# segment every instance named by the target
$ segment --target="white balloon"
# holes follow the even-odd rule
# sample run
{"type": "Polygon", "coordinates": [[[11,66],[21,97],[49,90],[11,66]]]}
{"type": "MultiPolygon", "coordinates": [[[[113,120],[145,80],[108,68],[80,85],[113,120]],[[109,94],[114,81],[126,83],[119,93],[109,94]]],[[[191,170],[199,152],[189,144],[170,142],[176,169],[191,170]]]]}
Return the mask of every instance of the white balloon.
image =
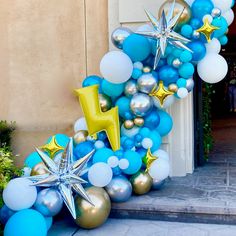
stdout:
{"type": "Polygon", "coordinates": [[[228,70],[228,65],[226,61],[221,55],[214,53],[208,53],[204,58],[204,59],[199,62],[197,68],[198,73],[201,79],[206,82],[211,84],[216,83],[224,79],[227,74],[228,70]]]}
{"type": "Polygon", "coordinates": [[[119,162],[119,168],[122,170],[124,170],[128,168],[129,166],[129,161],[126,159],[121,159],[119,162]]]}
{"type": "Polygon", "coordinates": [[[109,158],[107,162],[110,167],[113,168],[117,167],[119,165],[119,161],[118,157],[114,156],[113,156],[109,157],[109,158]]]}
{"type": "Polygon", "coordinates": [[[96,149],[100,149],[105,147],[105,145],[103,141],[99,140],[95,142],[94,145],[96,149]]]}
{"type": "Polygon", "coordinates": [[[207,52],[208,53],[216,53],[218,54],[221,50],[221,45],[218,39],[217,38],[213,38],[210,42],[205,44],[207,52]]]}
{"type": "Polygon", "coordinates": [[[206,19],[208,19],[209,23],[212,23],[213,19],[214,18],[210,15],[208,14],[203,17],[203,21],[206,19]]]}
{"type": "Polygon", "coordinates": [[[83,116],[82,118],[80,118],[75,122],[74,127],[74,132],[77,133],[79,131],[84,130],[88,130],[86,122],[86,120],[83,116]]]}
{"type": "Polygon", "coordinates": [[[234,19],[234,13],[232,9],[229,9],[229,10],[223,13],[222,15],[226,20],[229,26],[230,25],[233,23],[234,19]]]}
{"type": "Polygon", "coordinates": [[[161,149],[158,150],[153,153],[153,155],[161,159],[163,159],[169,162],[169,154],[165,151],[161,149]]]}
{"type": "Polygon", "coordinates": [[[24,167],[23,170],[23,176],[25,177],[29,177],[31,173],[32,169],[29,167],[24,167]]]}
{"type": "Polygon", "coordinates": [[[152,139],[148,138],[144,138],[141,143],[143,148],[145,149],[152,148],[153,144],[153,143],[152,139]]]}
{"type": "Polygon", "coordinates": [[[176,100],[174,95],[170,95],[172,96],[168,96],[164,101],[164,103],[162,106],[159,100],[154,98],[153,97],[153,101],[155,106],[156,107],[160,109],[166,109],[172,105],[175,101],[176,100]]]}
{"type": "Polygon", "coordinates": [[[136,126],[135,126],[131,129],[126,129],[123,124],[121,127],[121,134],[122,136],[126,136],[130,138],[134,137],[135,135],[139,133],[140,128],[136,126]]]}
{"type": "Polygon", "coordinates": [[[134,68],[142,70],[143,68],[143,63],[141,62],[135,62],[133,65],[134,68]]]}
{"type": "Polygon", "coordinates": [[[106,80],[112,83],[119,84],[119,83],[123,83],[130,79],[131,76],[133,71],[133,64],[130,58],[124,53],[120,51],[111,51],[104,55],[104,56],[101,61],[100,65],[100,69],[101,73],[106,80]]]}
{"type": "Polygon", "coordinates": [[[99,162],[97,163],[96,163],[89,168],[88,175],[88,179],[91,184],[97,187],[104,187],[109,184],[112,179],[113,173],[111,168],[107,163],[99,162]]]}
{"type": "Polygon", "coordinates": [[[195,0],[185,0],[186,3],[191,7],[193,3],[195,0]]]}
{"type": "Polygon", "coordinates": [[[35,186],[32,186],[32,182],[26,178],[15,178],[10,181],[5,189],[4,188],[3,195],[3,200],[7,207],[14,211],[17,211],[25,209],[32,207],[36,200],[37,196],[37,190],[35,186]]]}
{"type": "Polygon", "coordinates": [[[179,88],[177,92],[178,97],[180,98],[184,98],[188,96],[188,90],[185,88],[179,88]]]}
{"type": "Polygon", "coordinates": [[[153,179],[161,181],[165,179],[169,176],[170,171],[170,167],[169,162],[163,159],[159,158],[160,159],[155,160],[151,165],[149,169],[149,173],[150,175],[153,179]]]}
{"type": "Polygon", "coordinates": [[[213,3],[215,8],[219,8],[222,12],[222,13],[230,9],[232,5],[232,0],[212,0],[213,3]]]}

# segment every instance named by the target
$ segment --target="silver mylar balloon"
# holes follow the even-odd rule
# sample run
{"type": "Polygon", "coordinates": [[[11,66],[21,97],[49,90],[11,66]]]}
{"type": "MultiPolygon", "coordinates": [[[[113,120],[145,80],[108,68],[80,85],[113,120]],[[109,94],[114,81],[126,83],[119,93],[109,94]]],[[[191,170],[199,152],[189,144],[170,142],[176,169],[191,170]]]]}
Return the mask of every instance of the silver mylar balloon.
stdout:
{"type": "Polygon", "coordinates": [[[43,214],[43,215],[48,217],[57,215],[61,210],[63,205],[63,200],[59,192],[55,189],[48,188],[39,192],[35,203],[34,206],[36,210],[43,214]]]}
{"type": "Polygon", "coordinates": [[[153,101],[151,97],[143,93],[136,93],[132,98],[130,104],[130,108],[131,110],[136,116],[141,117],[145,116],[146,115],[152,110],[153,106],[153,101]]]}
{"type": "Polygon", "coordinates": [[[144,74],[139,78],[137,84],[138,82],[138,87],[139,91],[140,91],[147,94],[152,93],[150,92],[154,89],[153,88],[157,86],[157,79],[151,74],[153,73],[147,73],[145,74],[144,74]]]}
{"type": "Polygon", "coordinates": [[[185,82],[188,82],[186,84],[186,88],[189,92],[193,90],[194,86],[195,83],[193,79],[191,79],[193,78],[189,79],[185,82]]]}
{"type": "Polygon", "coordinates": [[[129,29],[124,27],[120,27],[116,29],[113,32],[111,36],[111,40],[115,47],[120,48],[118,49],[122,49],[123,47],[123,43],[126,38],[131,34],[132,34],[132,31],[129,29]]]}
{"type": "Polygon", "coordinates": [[[213,18],[215,18],[221,16],[221,10],[218,8],[213,8],[211,14],[213,18]]]}
{"type": "Polygon", "coordinates": [[[173,67],[178,68],[182,65],[182,63],[179,58],[175,58],[177,59],[174,59],[172,63],[173,67]]]}
{"type": "Polygon", "coordinates": [[[124,177],[120,176],[113,178],[111,182],[106,186],[106,190],[110,197],[112,202],[124,202],[128,200],[131,197],[132,193],[132,186],[130,182],[124,177]]]}
{"type": "Polygon", "coordinates": [[[163,186],[165,184],[165,180],[159,181],[160,180],[155,180],[153,179],[152,189],[155,190],[160,190],[163,186]]]}
{"type": "Polygon", "coordinates": [[[194,39],[199,39],[200,37],[200,32],[198,32],[195,30],[194,29],[192,36],[194,39]]]}
{"type": "Polygon", "coordinates": [[[138,90],[136,81],[132,80],[128,81],[125,85],[124,92],[127,97],[131,97],[138,92],[138,90]]]}

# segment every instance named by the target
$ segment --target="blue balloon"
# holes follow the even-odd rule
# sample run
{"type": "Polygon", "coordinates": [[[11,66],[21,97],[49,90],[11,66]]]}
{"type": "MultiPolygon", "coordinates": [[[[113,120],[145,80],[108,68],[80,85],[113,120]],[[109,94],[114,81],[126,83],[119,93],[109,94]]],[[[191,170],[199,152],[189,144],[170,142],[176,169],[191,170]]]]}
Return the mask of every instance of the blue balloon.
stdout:
{"type": "Polygon", "coordinates": [[[158,110],[153,110],[151,113],[146,116],[144,120],[145,122],[144,121],[144,126],[150,128],[151,130],[156,128],[159,125],[160,121],[160,117],[157,111],[158,110]]]}
{"type": "Polygon", "coordinates": [[[127,115],[130,115],[132,118],[133,116],[130,110],[130,99],[124,96],[125,97],[121,97],[117,100],[115,105],[119,107],[118,108],[119,114],[122,118],[127,119],[127,115]]]}
{"type": "Polygon", "coordinates": [[[181,34],[186,37],[189,38],[191,38],[193,31],[193,29],[191,25],[185,24],[187,25],[182,26],[181,30],[181,34]]]}
{"type": "Polygon", "coordinates": [[[147,150],[143,148],[139,148],[135,150],[139,153],[139,154],[142,159],[146,156],[147,152],[147,150]]]}
{"type": "Polygon", "coordinates": [[[206,53],[206,48],[204,44],[203,42],[202,44],[202,42],[198,40],[199,41],[194,41],[190,42],[187,46],[193,51],[192,58],[193,61],[199,61],[205,57],[206,53]]]}
{"type": "Polygon", "coordinates": [[[178,88],[185,88],[187,83],[186,79],[180,78],[179,80],[178,78],[176,85],[177,83],[178,88]]]}
{"type": "Polygon", "coordinates": [[[126,38],[123,44],[123,51],[130,57],[133,62],[142,61],[144,60],[150,55],[151,51],[151,45],[149,41],[146,37],[136,34],[131,34],[130,36],[126,38]]]}
{"type": "MultiPolygon", "coordinates": [[[[56,134],[55,137],[58,144],[63,147],[66,147],[69,142],[69,140],[70,140],[68,136],[64,134],[56,134]]],[[[50,143],[51,139],[52,141],[52,135],[46,142],[46,143],[50,143]]]]}
{"type": "Polygon", "coordinates": [[[38,153],[36,152],[31,153],[26,159],[25,158],[24,165],[27,167],[32,168],[39,163],[43,161],[42,160],[38,153]]]}
{"type": "Polygon", "coordinates": [[[94,75],[86,77],[82,83],[82,87],[86,87],[94,85],[99,85],[99,90],[100,94],[102,92],[101,87],[102,86],[100,86],[102,82],[102,78],[98,76],[94,75]]]}
{"type": "Polygon", "coordinates": [[[44,217],[46,222],[47,228],[48,231],[51,227],[53,222],[53,217],[44,217]]]}
{"type": "Polygon", "coordinates": [[[11,216],[15,214],[15,211],[14,211],[10,209],[5,205],[3,205],[3,206],[0,210],[0,222],[5,225],[11,216]]]}
{"type": "Polygon", "coordinates": [[[149,136],[151,131],[150,130],[149,128],[145,127],[143,128],[139,131],[139,134],[143,136],[144,138],[149,136]]]}
{"type": "Polygon", "coordinates": [[[13,215],[8,221],[5,227],[4,232],[4,236],[46,236],[47,234],[47,227],[46,222],[42,214],[35,210],[30,209],[26,209],[18,212],[13,215]]]}
{"type": "Polygon", "coordinates": [[[160,147],[162,142],[162,139],[160,135],[157,131],[153,130],[150,135],[149,137],[152,141],[153,142],[153,146],[151,147],[151,151],[153,152],[157,151],[160,147]]]}
{"type": "Polygon", "coordinates": [[[175,58],[175,56],[171,54],[167,57],[167,61],[168,65],[170,65],[171,66],[175,58]]]}
{"type": "Polygon", "coordinates": [[[134,79],[138,79],[140,76],[141,78],[142,72],[140,69],[136,68],[133,69],[132,78],[134,79]]]}
{"type": "Polygon", "coordinates": [[[192,13],[193,17],[201,19],[206,15],[209,14],[211,14],[212,10],[214,7],[214,5],[211,0],[195,0],[193,3],[191,9],[192,7],[192,13]]]}
{"type": "Polygon", "coordinates": [[[192,65],[194,64],[187,62],[189,63],[184,63],[184,64],[180,66],[179,71],[180,76],[183,78],[187,79],[193,75],[195,70],[194,66],[192,65]]]}
{"type": "Polygon", "coordinates": [[[185,63],[186,62],[190,62],[191,61],[193,56],[191,52],[186,50],[182,52],[180,56],[180,60],[185,63]]]}
{"type": "Polygon", "coordinates": [[[200,28],[202,24],[202,20],[201,20],[197,18],[193,18],[192,20],[191,18],[190,24],[194,30],[199,29],[200,28]]]}
{"type": "Polygon", "coordinates": [[[223,46],[226,45],[228,42],[228,37],[225,35],[221,37],[220,36],[219,40],[222,46],[223,44],[223,46]]]}
{"type": "Polygon", "coordinates": [[[125,84],[124,83],[118,84],[114,84],[104,79],[102,82],[102,89],[103,93],[111,97],[116,97],[120,96],[123,92],[125,84]]]}
{"type": "Polygon", "coordinates": [[[164,66],[160,69],[159,74],[159,76],[160,80],[164,81],[165,84],[168,85],[171,83],[175,83],[178,80],[179,76],[178,71],[174,68],[172,66],[166,65],[168,66],[164,66]]]}
{"type": "Polygon", "coordinates": [[[175,58],[178,57],[176,58],[180,57],[181,54],[183,50],[178,48],[175,48],[172,53],[172,54],[175,58]]]}
{"type": "Polygon", "coordinates": [[[125,150],[131,150],[134,146],[135,148],[135,143],[133,139],[126,137],[127,138],[123,141],[122,146],[125,150]]]}
{"type": "Polygon", "coordinates": [[[100,162],[102,162],[107,163],[107,162],[109,158],[109,157],[114,156],[114,152],[111,149],[107,148],[100,148],[102,149],[98,149],[95,153],[93,157],[93,164],[100,162]]]}
{"type": "Polygon", "coordinates": [[[124,173],[128,175],[132,175],[138,172],[140,169],[142,165],[142,161],[141,157],[137,152],[131,151],[126,151],[124,154],[124,159],[126,159],[129,163],[129,165],[127,169],[123,170],[122,169],[123,173],[124,173]]]}
{"type": "Polygon", "coordinates": [[[222,36],[227,32],[228,28],[228,24],[225,18],[223,17],[219,17],[214,19],[213,20],[211,24],[214,26],[218,27],[219,29],[214,31],[213,36],[214,37],[218,38],[222,36]]]}
{"type": "Polygon", "coordinates": [[[89,153],[94,149],[94,143],[90,141],[84,141],[86,142],[82,142],[76,145],[76,147],[74,149],[74,155],[76,160],[77,160],[83,157],[89,153]]]}
{"type": "Polygon", "coordinates": [[[162,136],[162,137],[167,135],[171,130],[173,126],[173,121],[170,115],[167,112],[160,110],[158,111],[160,118],[160,123],[158,127],[157,128],[158,133],[162,136]]]}

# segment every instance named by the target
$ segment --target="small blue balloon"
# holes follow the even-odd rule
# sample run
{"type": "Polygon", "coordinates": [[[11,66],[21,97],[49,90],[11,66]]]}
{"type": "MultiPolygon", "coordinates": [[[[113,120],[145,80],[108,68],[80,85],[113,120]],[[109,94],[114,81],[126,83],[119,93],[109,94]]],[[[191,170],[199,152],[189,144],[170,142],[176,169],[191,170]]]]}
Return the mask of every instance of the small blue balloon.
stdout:
{"type": "Polygon", "coordinates": [[[225,35],[221,37],[220,36],[219,40],[222,46],[223,44],[223,46],[226,45],[228,42],[228,37],[225,35]]]}
{"type": "Polygon", "coordinates": [[[74,155],[76,159],[77,160],[83,157],[89,153],[94,149],[94,143],[90,141],[84,141],[86,142],[82,142],[76,145],[76,147],[74,149],[74,155]]]}
{"type": "Polygon", "coordinates": [[[151,51],[151,45],[149,41],[146,37],[136,34],[131,34],[130,36],[126,38],[123,44],[123,51],[130,57],[133,62],[142,61],[144,60],[150,55],[151,51]]]}
{"type": "Polygon", "coordinates": [[[4,236],[46,236],[47,234],[47,227],[46,222],[42,214],[35,210],[30,209],[26,209],[18,212],[13,215],[8,221],[5,227],[4,232],[4,236]]]}
{"type": "Polygon", "coordinates": [[[206,53],[206,49],[205,44],[198,40],[197,41],[193,41],[188,44],[187,46],[193,51],[192,58],[193,61],[199,61],[205,57],[206,53]]]}
{"type": "Polygon", "coordinates": [[[162,139],[160,135],[157,131],[153,130],[150,135],[149,137],[152,141],[153,142],[153,146],[151,147],[151,151],[153,152],[157,151],[160,147],[162,142],[162,139]]]}
{"type": "Polygon", "coordinates": [[[14,211],[10,209],[5,205],[3,205],[3,206],[0,210],[0,222],[5,225],[11,216],[15,214],[15,211],[14,211]]]}
{"type": "Polygon", "coordinates": [[[173,51],[172,55],[176,58],[177,56],[177,58],[180,57],[181,54],[183,50],[181,49],[175,48],[173,51]]]}
{"type": "Polygon", "coordinates": [[[180,78],[179,80],[178,78],[176,85],[177,83],[178,88],[185,88],[187,83],[186,79],[180,78]]]}
{"type": "MultiPolygon", "coordinates": [[[[69,140],[70,140],[68,136],[64,134],[56,134],[55,137],[56,141],[60,146],[65,147],[66,147],[69,142],[69,140]]],[[[51,139],[52,141],[52,135],[46,142],[46,143],[50,143],[51,139]]]]}
{"type": "Polygon", "coordinates": [[[36,152],[31,153],[26,159],[25,158],[24,165],[27,167],[32,168],[39,163],[43,161],[42,160],[38,153],[36,152]]]}
{"type": "Polygon", "coordinates": [[[134,79],[138,79],[140,76],[141,78],[142,72],[140,69],[136,68],[133,69],[132,78],[134,79]]]}
{"type": "Polygon", "coordinates": [[[193,57],[191,52],[186,50],[182,52],[180,56],[180,60],[185,63],[186,62],[190,62],[192,60],[192,56],[193,57]]]}
{"type": "Polygon", "coordinates": [[[193,17],[200,19],[202,19],[205,15],[210,14],[211,14],[212,10],[214,7],[214,5],[211,0],[195,0],[192,5],[191,10],[192,8],[192,13],[193,17]]]}
{"type": "Polygon", "coordinates": [[[179,69],[179,73],[181,77],[187,79],[191,77],[194,73],[195,69],[193,65],[194,64],[187,62],[189,63],[185,63],[181,65],[179,69]]]}
{"type": "Polygon", "coordinates": [[[143,138],[144,137],[140,134],[136,134],[138,135],[135,135],[134,140],[137,142],[141,142],[143,138]]]}
{"type": "Polygon", "coordinates": [[[123,118],[126,119],[127,115],[130,115],[132,118],[132,115],[130,109],[130,99],[124,96],[122,97],[121,97],[117,100],[115,105],[118,106],[119,115],[123,118]]]}
{"type": "Polygon", "coordinates": [[[191,25],[185,24],[187,25],[182,26],[181,30],[181,34],[186,37],[189,38],[191,38],[193,31],[193,29],[191,25]]]}
{"type": "Polygon", "coordinates": [[[123,170],[122,169],[123,173],[124,173],[128,175],[132,175],[138,172],[140,169],[142,165],[142,161],[141,157],[137,152],[131,151],[126,151],[124,154],[124,159],[126,159],[129,163],[129,165],[127,169],[123,170]]]}
{"type": "Polygon", "coordinates": [[[164,66],[160,69],[159,74],[159,76],[160,80],[164,81],[165,84],[168,85],[171,83],[175,83],[178,80],[179,76],[178,71],[174,68],[172,66],[166,65],[168,66],[164,66]]]}
{"type": "Polygon", "coordinates": [[[194,30],[199,29],[200,28],[202,24],[202,20],[201,20],[197,18],[193,18],[192,20],[191,18],[190,24],[194,30]]]}
{"type": "Polygon", "coordinates": [[[114,84],[104,79],[102,82],[102,89],[103,93],[111,97],[117,97],[121,95],[123,93],[125,85],[124,83],[118,84],[114,84]]]}
{"type": "Polygon", "coordinates": [[[118,157],[119,159],[123,158],[124,154],[124,151],[120,149],[120,150],[114,152],[114,155],[118,157]]]}
{"type": "Polygon", "coordinates": [[[114,152],[111,149],[107,148],[100,148],[102,149],[98,149],[93,156],[93,164],[100,162],[102,162],[107,163],[107,162],[109,158],[109,157],[114,156],[114,152]]]}
{"type": "Polygon", "coordinates": [[[156,128],[156,126],[157,128],[160,122],[160,117],[157,111],[158,110],[153,110],[150,114],[146,116],[144,120],[145,122],[144,121],[144,126],[150,128],[151,130],[156,128]]]}
{"type": "Polygon", "coordinates": [[[140,156],[143,160],[143,157],[145,157],[147,153],[147,150],[143,148],[139,148],[137,150],[136,148],[137,154],[138,152],[140,156]]]}
{"type": "Polygon", "coordinates": [[[51,227],[53,222],[53,217],[44,217],[46,222],[47,228],[48,231],[51,227]]]}
{"type": "Polygon", "coordinates": [[[151,131],[150,130],[149,128],[145,127],[143,128],[139,131],[140,132],[138,133],[144,137],[148,137],[149,136],[151,131]]]}
{"type": "Polygon", "coordinates": [[[173,125],[173,121],[171,117],[167,112],[160,110],[159,109],[158,113],[160,117],[160,123],[158,127],[157,128],[158,133],[162,136],[162,137],[167,135],[172,129],[173,125]]]}
{"type": "Polygon", "coordinates": [[[171,66],[175,58],[175,56],[171,54],[167,57],[167,61],[168,65],[170,65],[171,66]]]}
{"type": "Polygon", "coordinates": [[[218,17],[214,19],[213,20],[211,24],[214,26],[218,27],[219,29],[214,31],[213,36],[214,37],[218,38],[221,37],[227,32],[228,28],[228,24],[225,18],[223,17],[218,17]]]}
{"type": "Polygon", "coordinates": [[[86,77],[82,83],[82,87],[86,87],[94,85],[99,85],[99,90],[100,94],[102,92],[101,88],[100,84],[101,86],[102,79],[101,77],[94,75],[86,77]]]}
{"type": "Polygon", "coordinates": [[[134,140],[130,138],[126,138],[123,143],[122,146],[125,150],[131,150],[135,145],[134,140]]]}

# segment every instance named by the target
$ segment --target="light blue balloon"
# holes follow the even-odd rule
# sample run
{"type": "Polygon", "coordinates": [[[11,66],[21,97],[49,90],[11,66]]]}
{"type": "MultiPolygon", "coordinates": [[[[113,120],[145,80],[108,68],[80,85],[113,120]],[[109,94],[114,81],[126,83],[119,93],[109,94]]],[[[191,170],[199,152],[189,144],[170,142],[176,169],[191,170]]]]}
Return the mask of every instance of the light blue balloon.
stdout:
{"type": "Polygon", "coordinates": [[[125,84],[123,83],[119,84],[115,84],[108,81],[104,79],[102,82],[102,89],[103,93],[111,97],[117,97],[121,95],[123,93],[125,84]]]}
{"type": "Polygon", "coordinates": [[[218,17],[214,19],[213,20],[211,24],[214,26],[218,27],[219,29],[214,31],[213,36],[214,37],[218,38],[222,36],[227,32],[228,28],[228,24],[225,18],[223,17],[218,17]]]}
{"type": "Polygon", "coordinates": [[[171,54],[167,57],[167,61],[168,65],[170,65],[171,66],[175,58],[176,57],[172,54],[171,54]]]}
{"type": "Polygon", "coordinates": [[[189,63],[184,63],[184,64],[180,66],[179,71],[179,75],[183,78],[187,79],[193,75],[195,70],[194,66],[192,65],[194,64],[187,62],[189,63]]]}
{"type": "Polygon", "coordinates": [[[193,17],[200,19],[202,19],[205,15],[210,14],[211,14],[211,12],[214,7],[214,5],[211,0],[195,0],[192,5],[191,10],[192,8],[192,13],[193,17]]]}
{"type": "Polygon", "coordinates": [[[187,25],[182,26],[181,30],[181,34],[186,37],[189,38],[191,38],[193,31],[193,29],[191,25],[185,24],[187,25]]]}
{"type": "Polygon", "coordinates": [[[51,227],[53,222],[53,217],[44,217],[46,222],[47,228],[48,231],[51,227]]]}
{"type": "Polygon", "coordinates": [[[122,169],[123,173],[124,173],[128,175],[132,175],[138,172],[140,169],[142,165],[142,161],[141,157],[137,152],[131,151],[129,150],[124,153],[124,159],[126,159],[129,163],[129,165],[127,169],[123,170],[122,169]]]}
{"type": "Polygon", "coordinates": [[[140,69],[136,68],[133,69],[132,78],[134,79],[138,79],[140,76],[141,78],[142,72],[140,69]]]}
{"type": "Polygon", "coordinates": [[[150,134],[149,138],[152,140],[153,144],[153,145],[151,149],[152,153],[153,152],[157,151],[160,147],[162,142],[162,139],[159,133],[155,130],[153,130],[150,134]]]}
{"type": "Polygon", "coordinates": [[[4,236],[46,236],[47,234],[47,227],[45,219],[42,214],[39,213],[39,212],[32,209],[26,209],[18,212],[13,215],[8,221],[5,227],[4,232],[4,236]]]}
{"type": "Polygon", "coordinates": [[[109,158],[109,157],[114,156],[114,152],[111,149],[107,148],[100,148],[102,149],[98,149],[95,153],[93,157],[93,164],[100,162],[102,162],[107,163],[107,162],[109,158]]]}
{"type": "Polygon", "coordinates": [[[190,24],[194,30],[199,29],[200,28],[202,24],[202,20],[201,20],[197,18],[193,18],[192,20],[191,18],[190,24]]]}
{"type": "Polygon", "coordinates": [[[194,41],[190,42],[187,46],[193,51],[192,56],[192,60],[195,61],[199,61],[205,57],[206,53],[206,48],[204,43],[199,40],[194,41]]]}
{"type": "Polygon", "coordinates": [[[140,132],[139,130],[139,134],[143,136],[144,137],[148,137],[149,136],[151,131],[150,130],[149,128],[145,127],[143,128],[141,128],[140,132]]]}
{"type": "Polygon", "coordinates": [[[172,66],[166,65],[168,66],[164,66],[160,69],[159,74],[159,76],[160,80],[164,81],[165,84],[168,85],[171,83],[175,83],[178,80],[179,76],[178,71],[174,68],[172,66]]]}
{"type": "Polygon", "coordinates": [[[159,109],[158,113],[160,117],[160,123],[158,127],[157,128],[158,133],[162,136],[162,137],[167,135],[172,129],[173,125],[173,121],[171,117],[167,112],[160,110],[159,109]]]}
{"type": "Polygon", "coordinates": [[[151,51],[151,45],[149,41],[146,37],[136,34],[131,34],[130,36],[126,38],[123,44],[123,51],[130,57],[133,62],[142,61],[144,60],[150,55],[151,51]]]}
{"type": "Polygon", "coordinates": [[[180,78],[179,80],[178,78],[176,85],[177,83],[178,88],[185,88],[187,83],[186,79],[180,78]]]}
{"type": "Polygon", "coordinates": [[[83,157],[89,153],[94,149],[94,143],[91,141],[84,141],[86,142],[82,142],[76,145],[74,149],[74,154],[75,160],[77,160],[83,157]]]}
{"type": "Polygon", "coordinates": [[[175,48],[172,53],[172,54],[175,58],[178,57],[176,58],[180,57],[181,54],[183,50],[181,49],[175,48]]]}
{"type": "Polygon", "coordinates": [[[99,90],[100,94],[102,92],[101,87],[102,86],[100,86],[102,82],[102,78],[98,76],[94,75],[86,77],[82,83],[82,87],[86,87],[94,85],[99,85],[99,90]]]}
{"type": "Polygon", "coordinates": [[[119,107],[118,108],[119,114],[122,118],[127,119],[127,115],[130,115],[132,118],[133,116],[130,110],[130,99],[124,96],[122,97],[121,97],[117,100],[115,105],[119,107]]]}
{"type": "Polygon", "coordinates": [[[223,46],[226,45],[228,42],[228,37],[225,35],[221,37],[220,36],[219,40],[222,46],[223,44],[223,46]]]}
{"type": "Polygon", "coordinates": [[[186,62],[190,62],[192,59],[192,53],[189,51],[186,50],[182,52],[180,56],[180,60],[185,63],[186,62]]]}
{"type": "Polygon", "coordinates": [[[153,111],[144,118],[144,126],[151,129],[151,130],[156,128],[159,124],[160,122],[160,117],[157,111],[157,110],[154,109],[153,111]]]}
{"type": "MultiPolygon", "coordinates": [[[[55,137],[58,144],[63,147],[66,147],[69,142],[69,140],[70,140],[68,136],[64,134],[56,134],[55,137]]],[[[51,139],[52,141],[52,135],[47,141],[46,143],[50,143],[51,139]]],[[[61,152],[63,152],[62,150],[61,152]]]]}
{"type": "Polygon", "coordinates": [[[38,153],[36,152],[32,152],[25,160],[24,165],[27,167],[31,168],[31,169],[36,165],[41,162],[42,162],[42,160],[38,153]]]}

